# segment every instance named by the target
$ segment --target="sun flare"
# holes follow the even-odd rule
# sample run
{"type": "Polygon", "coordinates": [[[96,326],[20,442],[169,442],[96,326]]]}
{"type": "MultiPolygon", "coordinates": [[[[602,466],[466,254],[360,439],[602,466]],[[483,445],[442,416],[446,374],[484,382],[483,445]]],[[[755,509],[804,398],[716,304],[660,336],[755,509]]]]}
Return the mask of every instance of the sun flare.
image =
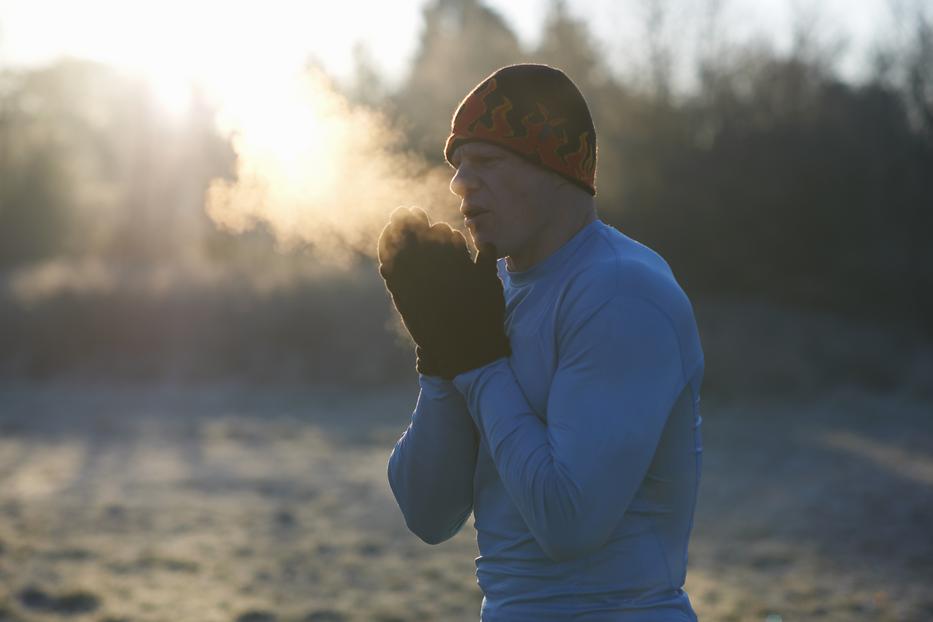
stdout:
{"type": "Polygon", "coordinates": [[[346,49],[350,40],[390,41],[401,50],[407,44],[396,36],[401,22],[415,17],[390,3],[374,4],[351,0],[322,8],[319,3],[299,3],[274,0],[261,4],[170,0],[158,3],[91,0],[78,6],[63,6],[54,26],[42,32],[44,37],[69,37],[68,47],[78,55],[106,63],[145,79],[153,101],[168,121],[182,127],[194,101],[202,101],[214,112],[217,131],[231,143],[236,155],[234,178],[214,178],[204,197],[204,208],[221,228],[241,232],[263,223],[283,243],[304,242],[324,254],[372,253],[375,238],[392,209],[400,205],[420,205],[436,216],[451,218],[457,207],[448,189],[449,169],[427,165],[422,157],[403,151],[401,136],[380,112],[348,102],[329,77],[335,50],[346,49]]]}

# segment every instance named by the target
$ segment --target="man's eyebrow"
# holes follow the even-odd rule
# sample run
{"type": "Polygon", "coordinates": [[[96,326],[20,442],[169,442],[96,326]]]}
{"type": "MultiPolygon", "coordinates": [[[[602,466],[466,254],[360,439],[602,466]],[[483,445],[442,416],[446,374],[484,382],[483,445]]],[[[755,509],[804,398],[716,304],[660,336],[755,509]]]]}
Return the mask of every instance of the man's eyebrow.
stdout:
{"type": "Polygon", "coordinates": [[[502,157],[504,156],[501,152],[489,150],[476,150],[476,151],[466,154],[466,157],[473,159],[490,159],[502,157]]]}
{"type": "Polygon", "coordinates": [[[502,152],[493,150],[486,150],[481,147],[470,149],[466,145],[456,150],[451,156],[449,164],[455,169],[459,167],[464,160],[474,161],[481,160],[488,160],[506,157],[502,152]]]}

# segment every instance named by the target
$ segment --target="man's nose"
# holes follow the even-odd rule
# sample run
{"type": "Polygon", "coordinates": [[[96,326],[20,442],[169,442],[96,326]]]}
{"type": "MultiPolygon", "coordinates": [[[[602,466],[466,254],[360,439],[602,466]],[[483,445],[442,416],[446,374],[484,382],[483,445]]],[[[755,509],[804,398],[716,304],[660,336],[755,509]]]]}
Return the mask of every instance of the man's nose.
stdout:
{"type": "Polygon", "coordinates": [[[477,187],[477,181],[473,175],[469,172],[469,167],[461,165],[455,173],[450,182],[450,191],[459,197],[464,198],[473,190],[477,187]]]}

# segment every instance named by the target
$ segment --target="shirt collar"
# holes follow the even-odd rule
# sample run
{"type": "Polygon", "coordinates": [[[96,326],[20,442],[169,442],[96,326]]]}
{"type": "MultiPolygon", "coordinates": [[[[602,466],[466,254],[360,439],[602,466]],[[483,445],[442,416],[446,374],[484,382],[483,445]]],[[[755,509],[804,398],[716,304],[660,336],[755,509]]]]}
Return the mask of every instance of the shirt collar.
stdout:
{"type": "Polygon", "coordinates": [[[501,271],[513,285],[522,285],[543,279],[557,271],[576,250],[603,224],[598,218],[585,226],[553,253],[527,270],[521,271],[511,271],[506,268],[505,259],[502,259],[501,271]]]}

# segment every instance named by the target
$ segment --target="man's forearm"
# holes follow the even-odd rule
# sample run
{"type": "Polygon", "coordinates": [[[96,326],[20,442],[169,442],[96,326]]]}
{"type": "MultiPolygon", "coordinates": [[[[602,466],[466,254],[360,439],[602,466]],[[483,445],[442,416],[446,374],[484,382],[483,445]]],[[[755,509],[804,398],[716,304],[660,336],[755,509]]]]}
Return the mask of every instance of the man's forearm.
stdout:
{"type": "Polygon", "coordinates": [[[491,456],[506,490],[545,553],[557,561],[580,555],[577,534],[581,540],[594,535],[593,529],[587,529],[583,520],[574,520],[582,510],[576,482],[564,471],[556,467],[553,450],[548,441],[547,427],[532,410],[515,381],[507,360],[502,359],[486,367],[460,375],[455,380],[456,386],[463,392],[470,411],[488,445],[491,456]]]}
{"type": "Polygon", "coordinates": [[[388,462],[388,477],[391,488],[410,530],[428,543],[435,544],[450,538],[458,531],[472,510],[473,484],[477,450],[477,432],[461,395],[451,383],[435,377],[421,376],[421,390],[409,427],[397,442],[388,462]]]}

